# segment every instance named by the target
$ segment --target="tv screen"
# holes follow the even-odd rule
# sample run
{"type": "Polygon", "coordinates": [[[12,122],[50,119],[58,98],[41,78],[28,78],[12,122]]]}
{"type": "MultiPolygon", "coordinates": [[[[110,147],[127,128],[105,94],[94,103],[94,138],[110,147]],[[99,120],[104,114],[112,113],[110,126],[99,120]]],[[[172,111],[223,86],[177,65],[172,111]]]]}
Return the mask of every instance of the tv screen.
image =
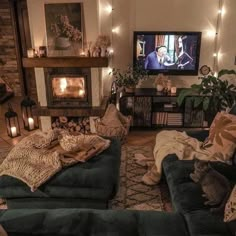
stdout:
{"type": "Polygon", "coordinates": [[[201,38],[201,32],[174,32],[154,31],[150,32],[144,31],[135,31],[133,41],[134,45],[133,54],[133,64],[141,64],[144,69],[148,70],[149,74],[157,74],[161,73],[169,75],[198,75],[199,61],[201,38]]]}

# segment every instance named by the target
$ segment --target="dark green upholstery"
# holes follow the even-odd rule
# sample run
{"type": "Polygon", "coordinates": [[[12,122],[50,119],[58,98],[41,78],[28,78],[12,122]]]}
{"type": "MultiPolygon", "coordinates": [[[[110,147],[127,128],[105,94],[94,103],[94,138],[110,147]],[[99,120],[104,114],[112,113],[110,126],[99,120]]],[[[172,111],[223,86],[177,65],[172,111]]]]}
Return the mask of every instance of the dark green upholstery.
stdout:
{"type": "Polygon", "coordinates": [[[200,236],[204,235],[211,236],[232,236],[232,235],[227,224],[223,222],[223,219],[222,215],[218,215],[210,213],[208,210],[201,210],[197,211],[193,211],[184,215],[188,228],[189,231],[191,236],[200,236]]]}
{"type": "Polygon", "coordinates": [[[107,208],[108,200],[112,199],[116,192],[119,179],[119,173],[121,150],[119,141],[112,138],[110,147],[106,150],[97,156],[84,163],[80,163],[70,167],[66,168],[55,175],[51,179],[41,186],[34,192],[31,192],[29,187],[21,181],[15,178],[8,176],[0,176],[0,197],[7,199],[7,201],[9,208],[23,208],[27,207],[36,208],[46,208],[73,207],[107,208]]]}
{"type": "Polygon", "coordinates": [[[60,236],[117,236],[167,236],[171,235],[180,236],[188,236],[182,216],[177,213],[169,213],[145,211],[128,211],[124,210],[116,211],[108,210],[68,209],[55,209],[51,210],[39,209],[28,209],[23,211],[19,209],[4,211],[3,209],[0,213],[0,223],[10,235],[27,236],[31,235],[60,236]]]}
{"type": "MultiPolygon", "coordinates": [[[[223,223],[223,213],[217,215],[210,212],[208,207],[204,205],[201,187],[190,179],[189,175],[193,170],[194,161],[184,161],[178,160],[176,155],[168,155],[163,162],[163,172],[168,184],[174,209],[173,213],[153,211],[109,210],[73,209],[20,209],[4,210],[0,211],[0,223],[8,232],[10,236],[51,236],[55,235],[62,236],[78,235],[83,236],[143,236],[236,236],[236,222],[223,223]]],[[[73,196],[85,197],[89,194],[90,186],[94,191],[86,201],[97,201],[104,204],[104,197],[112,196],[118,175],[118,170],[115,168],[116,173],[112,179],[113,189],[98,182],[103,180],[107,185],[111,182],[104,177],[98,176],[101,172],[91,168],[100,159],[93,158],[94,164],[88,163],[83,166],[84,170],[80,165],[80,171],[85,170],[84,175],[74,177],[77,173],[77,168],[68,174],[57,176],[41,187],[37,192],[37,197],[32,198],[32,195],[26,197],[26,193],[31,194],[25,185],[14,179],[9,177],[6,182],[0,180],[0,189],[3,189],[4,194],[13,194],[13,187],[16,194],[20,192],[22,197],[15,199],[8,199],[8,203],[15,208],[21,205],[21,200],[28,207],[32,205],[39,208],[44,204],[40,203],[44,201],[48,204],[47,208],[53,207],[64,207],[63,200],[57,195],[59,190],[65,191],[67,186],[59,184],[62,182],[69,181],[68,188],[71,192],[66,194],[70,207],[86,207],[93,206],[82,201],[82,205],[76,206],[80,203],[73,196]],[[92,183],[93,178],[88,180],[85,175],[91,171],[100,179],[96,184],[92,183]],[[78,190],[84,190],[83,194],[75,191],[77,183],[84,187],[78,190]],[[9,191],[8,183],[12,187],[9,191]],[[94,194],[101,190],[98,195],[94,194]],[[85,186],[89,186],[88,190],[85,186]]],[[[224,175],[231,181],[232,185],[236,183],[236,167],[218,162],[211,163],[212,167],[224,175]]],[[[120,146],[112,146],[104,158],[105,163],[112,169],[112,164],[115,160],[115,165],[119,166],[120,146]]],[[[189,135],[202,141],[207,137],[209,131],[203,130],[202,131],[188,132],[189,135]]],[[[109,175],[112,175],[112,171],[108,168],[109,175]]]]}

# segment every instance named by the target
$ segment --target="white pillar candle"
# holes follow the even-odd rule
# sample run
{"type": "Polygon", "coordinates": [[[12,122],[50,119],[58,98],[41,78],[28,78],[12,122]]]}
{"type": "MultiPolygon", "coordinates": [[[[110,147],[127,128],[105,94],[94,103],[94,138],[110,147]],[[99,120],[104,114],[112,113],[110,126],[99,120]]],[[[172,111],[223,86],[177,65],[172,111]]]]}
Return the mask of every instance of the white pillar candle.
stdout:
{"type": "Polygon", "coordinates": [[[31,48],[27,50],[27,54],[28,58],[33,58],[34,56],[34,50],[35,49],[31,48]]]}
{"type": "Polygon", "coordinates": [[[12,137],[16,137],[17,135],[17,130],[15,126],[11,127],[11,133],[12,137]]]}
{"type": "Polygon", "coordinates": [[[29,130],[33,130],[34,128],[34,122],[33,118],[29,117],[31,118],[28,118],[29,128],[29,130]]]}
{"type": "Polygon", "coordinates": [[[176,94],[176,87],[171,87],[171,94],[176,94]]]}

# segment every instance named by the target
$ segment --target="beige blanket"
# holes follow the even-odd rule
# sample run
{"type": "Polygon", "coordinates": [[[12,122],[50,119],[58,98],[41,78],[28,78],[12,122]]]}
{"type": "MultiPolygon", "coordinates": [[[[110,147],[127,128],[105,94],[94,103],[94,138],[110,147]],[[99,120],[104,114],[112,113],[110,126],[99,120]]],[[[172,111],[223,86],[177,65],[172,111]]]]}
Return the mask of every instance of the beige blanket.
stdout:
{"type": "Polygon", "coordinates": [[[139,155],[136,156],[136,160],[139,164],[148,165],[149,169],[147,173],[142,178],[143,182],[148,185],[152,185],[156,184],[160,181],[162,172],[162,162],[165,157],[169,154],[176,154],[179,160],[191,160],[195,158],[202,160],[215,161],[225,161],[224,158],[222,160],[222,154],[213,153],[211,148],[202,148],[202,143],[196,139],[189,136],[184,132],[174,131],[162,131],[156,135],[156,142],[153,153],[154,158],[146,158],[139,155]]]}
{"type": "Polygon", "coordinates": [[[96,155],[105,149],[110,145],[110,141],[102,138],[96,135],[83,135],[75,136],[67,135],[63,140],[65,144],[66,137],[72,138],[76,140],[75,145],[77,144],[78,148],[71,151],[65,150],[60,147],[57,141],[52,148],[51,142],[54,141],[50,139],[50,145],[46,145],[46,141],[40,143],[39,134],[34,134],[25,138],[12,149],[4,160],[0,166],[0,176],[4,175],[8,175],[19,179],[27,184],[31,189],[31,191],[35,191],[39,186],[45,182],[64,167],[80,162],[83,162],[96,155]]]}

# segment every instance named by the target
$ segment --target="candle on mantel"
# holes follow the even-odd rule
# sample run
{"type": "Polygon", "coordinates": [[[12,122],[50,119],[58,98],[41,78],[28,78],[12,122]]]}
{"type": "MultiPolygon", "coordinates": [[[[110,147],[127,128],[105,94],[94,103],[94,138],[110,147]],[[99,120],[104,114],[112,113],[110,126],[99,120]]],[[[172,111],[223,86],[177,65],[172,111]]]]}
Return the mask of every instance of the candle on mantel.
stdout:
{"type": "Polygon", "coordinates": [[[35,50],[32,48],[30,48],[27,50],[27,54],[28,58],[33,58],[35,55],[35,50]]]}
{"type": "Polygon", "coordinates": [[[177,91],[176,87],[171,87],[171,94],[176,94],[176,89],[177,91]]]}
{"type": "Polygon", "coordinates": [[[34,122],[33,118],[29,117],[28,120],[29,126],[29,130],[33,130],[34,128],[34,122]]]}
{"type": "Polygon", "coordinates": [[[11,127],[11,133],[12,137],[16,137],[17,135],[17,130],[15,126],[11,127]]]}

